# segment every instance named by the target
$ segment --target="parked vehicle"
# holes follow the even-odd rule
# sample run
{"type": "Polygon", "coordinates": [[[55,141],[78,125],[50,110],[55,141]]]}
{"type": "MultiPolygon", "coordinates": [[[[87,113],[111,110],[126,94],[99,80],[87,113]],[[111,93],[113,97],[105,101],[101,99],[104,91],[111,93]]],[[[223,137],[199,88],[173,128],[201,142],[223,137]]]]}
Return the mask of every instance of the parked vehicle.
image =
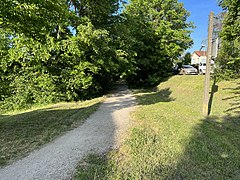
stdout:
{"type": "MultiPolygon", "coordinates": [[[[201,75],[206,73],[206,63],[204,62],[205,63],[201,62],[199,64],[199,74],[201,74],[201,75]]],[[[214,62],[211,62],[211,71],[209,72],[214,73],[214,62]]]]}
{"type": "Polygon", "coordinates": [[[181,67],[180,72],[179,74],[186,75],[190,74],[197,75],[198,74],[198,70],[192,66],[190,65],[182,65],[182,69],[181,67]]]}
{"type": "Polygon", "coordinates": [[[180,67],[177,63],[172,69],[173,74],[175,75],[179,74],[181,68],[180,67]]]}

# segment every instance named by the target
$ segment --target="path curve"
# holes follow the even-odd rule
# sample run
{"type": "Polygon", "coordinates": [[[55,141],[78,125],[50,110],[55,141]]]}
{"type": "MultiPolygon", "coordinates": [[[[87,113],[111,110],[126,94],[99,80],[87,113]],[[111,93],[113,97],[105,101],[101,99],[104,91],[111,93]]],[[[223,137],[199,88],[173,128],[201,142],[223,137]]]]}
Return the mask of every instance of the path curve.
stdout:
{"type": "Polygon", "coordinates": [[[78,162],[85,156],[90,153],[102,153],[106,152],[112,148],[118,147],[121,137],[128,126],[130,121],[129,117],[130,113],[135,109],[135,99],[131,92],[127,88],[127,86],[119,86],[117,92],[107,98],[97,111],[88,118],[83,125],[73,130],[68,132],[64,135],[40,149],[33,152],[28,156],[4,168],[0,169],[0,180],[30,180],[34,179],[51,180],[70,179],[74,173],[78,162]]]}

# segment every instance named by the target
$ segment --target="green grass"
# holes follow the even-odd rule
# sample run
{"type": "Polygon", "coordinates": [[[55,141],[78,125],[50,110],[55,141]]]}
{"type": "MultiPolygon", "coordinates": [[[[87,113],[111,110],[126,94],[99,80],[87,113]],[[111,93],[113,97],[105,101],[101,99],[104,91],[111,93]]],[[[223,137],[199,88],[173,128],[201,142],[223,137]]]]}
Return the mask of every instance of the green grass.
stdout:
{"type": "MultiPolygon", "coordinates": [[[[203,90],[204,76],[174,76],[165,82],[161,83],[155,91],[136,91],[135,93],[140,106],[133,116],[133,126],[129,131],[128,136],[125,142],[118,151],[109,153],[108,155],[102,157],[105,163],[101,166],[108,170],[98,174],[98,170],[94,171],[94,163],[91,167],[91,173],[98,179],[240,179],[240,103],[240,80],[230,81],[226,81],[215,84],[210,95],[212,98],[211,115],[208,117],[202,117],[203,90]]],[[[83,174],[88,172],[88,168],[79,170],[78,174],[83,174]]],[[[75,179],[90,179],[87,177],[82,176],[75,179]]]]}
{"type": "Polygon", "coordinates": [[[4,166],[26,155],[33,150],[46,143],[51,141],[60,135],[67,131],[79,126],[88,117],[97,109],[103,98],[98,98],[82,102],[64,103],[60,103],[39,108],[40,107],[23,112],[19,111],[6,114],[0,114],[0,166],[4,166]]]}
{"type": "Polygon", "coordinates": [[[84,158],[80,163],[79,161],[78,171],[75,176],[75,179],[79,179],[81,180],[85,179],[87,180],[98,179],[101,177],[106,176],[104,175],[108,172],[108,168],[112,166],[110,166],[108,165],[108,161],[106,157],[105,156],[101,156],[94,154],[89,154],[88,156],[84,158]]]}

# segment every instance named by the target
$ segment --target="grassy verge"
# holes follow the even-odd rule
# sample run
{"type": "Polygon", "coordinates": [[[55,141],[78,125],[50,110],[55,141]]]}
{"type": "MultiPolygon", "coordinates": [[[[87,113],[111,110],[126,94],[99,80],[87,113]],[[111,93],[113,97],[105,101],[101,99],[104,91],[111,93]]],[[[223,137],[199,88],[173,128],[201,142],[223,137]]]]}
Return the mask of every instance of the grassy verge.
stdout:
{"type": "MultiPolygon", "coordinates": [[[[116,152],[111,152],[103,157],[104,162],[101,166],[106,170],[101,173],[94,171],[94,162],[91,167],[91,171],[97,179],[240,179],[240,115],[240,80],[216,83],[212,88],[211,97],[211,116],[207,117],[203,117],[201,112],[202,110],[203,88],[204,76],[174,76],[167,81],[162,83],[158,86],[157,91],[140,91],[136,92],[137,99],[140,106],[133,116],[134,120],[134,124],[130,131],[129,136],[121,148],[116,152]]],[[[89,168],[79,170],[78,174],[87,174],[89,168]]],[[[81,179],[88,179],[87,176],[81,176],[81,179]]]]}
{"type": "Polygon", "coordinates": [[[75,175],[75,178],[73,179],[86,180],[90,180],[97,179],[105,177],[105,176],[110,169],[108,169],[112,167],[108,164],[108,160],[106,156],[104,155],[101,156],[96,154],[90,154],[84,158],[80,163],[79,161],[78,171],[75,175]]]}
{"type": "Polygon", "coordinates": [[[51,141],[60,135],[67,131],[79,126],[82,122],[94,112],[98,107],[103,98],[98,98],[91,100],[82,102],[66,103],[60,103],[30,110],[23,112],[14,112],[0,115],[0,166],[4,166],[23,156],[27,154],[38,147],[46,143],[51,141]]]}

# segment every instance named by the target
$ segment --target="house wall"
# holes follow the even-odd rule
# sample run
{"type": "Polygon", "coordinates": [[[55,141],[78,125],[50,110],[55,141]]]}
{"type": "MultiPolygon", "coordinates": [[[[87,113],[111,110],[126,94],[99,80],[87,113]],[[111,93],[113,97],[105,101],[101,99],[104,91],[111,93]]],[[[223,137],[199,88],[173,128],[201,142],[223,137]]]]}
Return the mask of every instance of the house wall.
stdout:
{"type": "Polygon", "coordinates": [[[199,62],[199,56],[195,53],[193,53],[191,59],[191,64],[198,64],[199,62]]]}
{"type": "Polygon", "coordinates": [[[200,62],[205,63],[207,58],[206,56],[200,56],[200,57],[194,52],[192,55],[191,60],[191,64],[199,64],[200,62]]]}
{"type": "Polygon", "coordinates": [[[201,62],[202,63],[206,63],[206,61],[207,57],[205,56],[201,56],[199,59],[199,64],[201,62]]]}

